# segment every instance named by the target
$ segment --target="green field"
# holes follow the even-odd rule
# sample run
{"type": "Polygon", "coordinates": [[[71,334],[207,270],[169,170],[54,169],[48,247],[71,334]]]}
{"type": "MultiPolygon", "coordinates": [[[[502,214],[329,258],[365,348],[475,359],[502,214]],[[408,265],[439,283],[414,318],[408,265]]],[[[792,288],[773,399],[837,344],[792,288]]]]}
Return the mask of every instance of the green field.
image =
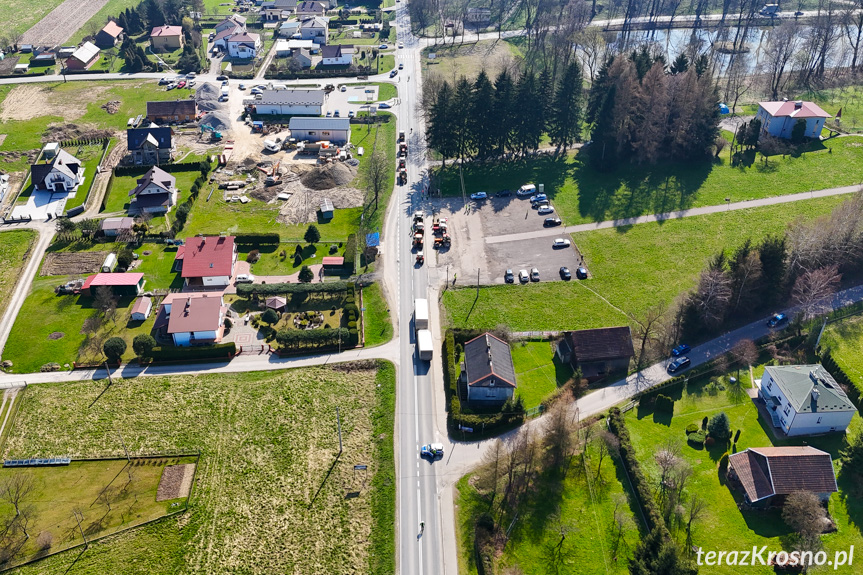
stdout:
{"type": "Polygon", "coordinates": [[[393,452],[394,366],[381,362],[377,368],[365,366],[177,377],[146,377],[133,380],[116,380],[108,389],[104,380],[30,386],[5,454],[66,453],[75,456],[124,452],[115,431],[123,429],[126,445],[132,453],[172,450],[200,450],[201,458],[188,514],[105,540],[76,558],[78,552],[60,554],[18,571],[23,574],[100,573],[130,574],[171,573],[368,573],[379,575],[394,572],[395,485],[393,452]],[[335,407],[340,407],[344,451],[339,459],[335,407]],[[368,471],[354,471],[355,464],[368,465],[368,471]]]}
{"type": "Polygon", "coordinates": [[[364,147],[366,153],[360,160],[358,176],[352,184],[362,190],[366,189],[365,177],[368,171],[368,162],[373,150],[376,146],[384,150],[387,162],[388,176],[384,185],[384,190],[379,199],[377,210],[373,205],[369,206],[366,223],[366,228],[370,231],[381,231],[382,223],[387,204],[395,183],[396,151],[396,122],[395,116],[387,112],[379,112],[379,116],[385,116],[389,118],[389,122],[371,125],[358,125],[351,129],[351,144],[357,147],[364,147]]]}
{"type": "MultiPolygon", "coordinates": [[[[609,173],[598,172],[586,165],[579,154],[556,158],[549,156],[527,160],[515,160],[500,164],[465,163],[464,171],[465,190],[468,194],[478,191],[494,192],[504,189],[514,190],[526,182],[542,183],[554,206],[566,225],[602,221],[724,203],[727,198],[735,202],[860,183],[860,176],[846,166],[855,165],[863,159],[863,137],[847,137],[811,145],[816,150],[798,156],[772,157],[766,167],[761,157],[749,168],[729,166],[727,150],[717,163],[681,164],[652,167],[624,165],[609,173]]],[[[439,184],[443,195],[461,195],[457,168],[448,168],[439,184]]]]}
{"type": "Polygon", "coordinates": [[[380,286],[377,282],[363,289],[363,318],[365,334],[365,346],[372,346],[384,344],[393,338],[393,325],[389,313],[389,309],[380,286]]]}
{"type": "Polygon", "coordinates": [[[822,349],[830,350],[831,355],[849,376],[858,383],[859,388],[863,388],[863,316],[859,315],[828,324],[823,334],[820,342],[822,349]]]}
{"type": "Polygon", "coordinates": [[[45,2],[35,3],[24,0],[4,0],[0,5],[0,20],[8,25],[9,31],[20,32],[22,33],[26,31],[40,20],[64,0],[46,0],[45,2]]]}
{"type": "Polygon", "coordinates": [[[0,317],[4,313],[17,282],[29,256],[29,251],[33,244],[37,235],[35,231],[26,229],[0,232],[0,317]]]}
{"type": "Polygon", "coordinates": [[[582,329],[630,324],[628,313],[638,317],[659,303],[671,304],[678,295],[692,288],[708,259],[721,250],[733,250],[747,238],[756,240],[772,233],[781,233],[789,223],[799,218],[810,219],[828,213],[845,198],[840,196],[765,207],[574,234],[573,238],[583,255],[592,279],[576,282],[554,282],[522,285],[501,285],[481,288],[477,300],[476,289],[449,289],[444,293],[443,300],[449,324],[457,327],[490,328],[503,324],[516,331],[582,329]]]}
{"type": "MultiPolygon", "coordinates": [[[[770,550],[788,549],[790,529],[785,526],[779,510],[765,511],[740,511],[737,504],[742,501],[741,492],[731,489],[718,467],[718,460],[727,448],[717,444],[712,447],[697,449],[686,443],[685,428],[690,423],[701,425],[702,418],[724,411],[730,419],[732,432],[743,430],[735,447],[739,453],[749,447],[808,444],[831,453],[835,464],[844,441],[842,436],[836,434],[781,442],[775,441],[758,414],[757,409],[748,397],[729,385],[725,391],[708,392],[709,378],[690,379],[686,390],[672,392],[672,397],[676,399],[673,416],[657,413],[645,408],[634,409],[627,414],[626,421],[635,450],[650,484],[657,485],[659,471],[652,455],[658,446],[670,440],[681,442],[681,454],[694,471],[687,484],[687,494],[698,493],[707,501],[707,508],[703,518],[696,522],[693,529],[693,542],[706,550],[741,550],[764,545],[770,550]]],[[[824,549],[832,559],[835,550],[847,550],[851,544],[858,548],[863,542],[860,530],[860,520],[863,510],[856,487],[850,485],[839,475],[839,492],[830,497],[829,512],[838,525],[838,532],[822,537],[824,549]]],[[[710,567],[710,575],[735,575],[741,572],[739,567],[723,566],[710,567]]],[[[764,575],[773,573],[773,569],[765,566],[747,567],[747,572],[764,575]]],[[[863,422],[856,414],[849,431],[859,432],[863,422]]],[[[744,387],[750,385],[748,375],[741,371],[741,382],[744,387]]],[[[685,541],[685,533],[678,530],[674,534],[679,542],[685,541]]],[[[853,568],[835,571],[850,574],[853,568]]]]}
{"type": "Polygon", "coordinates": [[[522,398],[526,409],[530,409],[538,406],[561,386],[566,383],[572,375],[572,369],[567,365],[562,365],[554,356],[554,349],[549,341],[523,341],[511,345],[511,349],[517,384],[516,394],[522,398]]]}

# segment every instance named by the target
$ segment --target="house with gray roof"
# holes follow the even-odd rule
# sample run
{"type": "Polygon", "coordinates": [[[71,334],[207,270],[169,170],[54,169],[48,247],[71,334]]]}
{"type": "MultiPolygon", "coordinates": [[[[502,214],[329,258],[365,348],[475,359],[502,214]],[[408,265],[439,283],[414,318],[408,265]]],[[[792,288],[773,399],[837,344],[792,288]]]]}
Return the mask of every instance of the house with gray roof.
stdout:
{"type": "Polygon", "coordinates": [[[31,165],[31,181],[36,191],[65,192],[73,196],[84,180],[84,169],[81,162],[63,149],[59,149],[55,156],[49,161],[31,165]]]}
{"type": "Polygon", "coordinates": [[[469,404],[476,406],[490,406],[501,405],[508,399],[512,399],[516,386],[516,378],[509,344],[489,333],[485,333],[464,344],[464,357],[461,367],[462,384],[467,386],[467,397],[469,404]]]}
{"type": "Polygon", "coordinates": [[[347,118],[330,118],[292,117],[289,122],[289,127],[292,137],[299,141],[307,141],[312,142],[327,141],[337,144],[343,144],[350,141],[350,120],[347,118]]]}
{"type": "Polygon", "coordinates": [[[820,363],[809,365],[767,366],[759,386],[759,401],[763,402],[770,417],[769,423],[787,436],[803,436],[845,431],[857,409],[836,381],[820,363]]]}
{"type": "Polygon", "coordinates": [[[159,214],[168,212],[177,202],[176,178],[157,166],[153,166],[143,176],[137,180],[137,185],[129,193],[131,200],[129,210],[130,214],[146,213],[159,214]]]}
{"type": "Polygon", "coordinates": [[[148,165],[170,163],[172,159],[175,148],[172,129],[166,126],[162,127],[152,124],[148,127],[127,129],[127,146],[131,160],[137,165],[148,165]]]}

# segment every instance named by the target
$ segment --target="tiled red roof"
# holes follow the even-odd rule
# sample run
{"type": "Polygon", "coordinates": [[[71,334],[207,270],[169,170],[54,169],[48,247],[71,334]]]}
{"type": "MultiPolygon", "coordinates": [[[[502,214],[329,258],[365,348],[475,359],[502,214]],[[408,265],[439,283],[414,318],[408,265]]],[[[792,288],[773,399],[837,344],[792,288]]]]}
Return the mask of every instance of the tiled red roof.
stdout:
{"type": "Polygon", "coordinates": [[[234,262],[233,258],[235,241],[234,236],[209,236],[188,238],[185,243],[182,274],[182,278],[194,278],[220,276],[231,276],[234,262]]]}
{"type": "Polygon", "coordinates": [[[154,27],[151,32],[150,37],[160,36],[182,36],[182,26],[169,26],[165,25],[167,26],[154,27]]]}
{"type": "Polygon", "coordinates": [[[98,273],[88,277],[83,285],[83,289],[87,289],[91,287],[106,286],[135,286],[144,278],[144,273],[98,273]]]}
{"type": "Polygon", "coordinates": [[[775,495],[786,495],[800,490],[818,493],[830,493],[838,491],[830,454],[809,446],[798,447],[772,447],[750,448],[745,451],[731,455],[728,462],[741,482],[750,501],[754,501],[775,495]]]}
{"type": "Polygon", "coordinates": [[[800,107],[798,108],[795,101],[778,101],[776,102],[761,102],[758,104],[774,117],[790,116],[796,118],[827,118],[832,117],[816,104],[808,101],[802,101],[800,107]]]}
{"type": "Polygon", "coordinates": [[[119,36],[123,32],[123,28],[117,25],[115,21],[111,20],[105,26],[102,30],[104,32],[115,38],[119,36]]]}
{"type": "Polygon", "coordinates": [[[330,265],[339,266],[344,264],[344,257],[328,256],[327,257],[323,257],[322,262],[323,265],[326,266],[330,265]]]}
{"type": "Polygon", "coordinates": [[[216,331],[220,326],[220,316],[223,307],[220,294],[170,294],[174,297],[167,298],[162,304],[170,303],[171,311],[168,321],[167,334],[208,331],[216,331]]]}

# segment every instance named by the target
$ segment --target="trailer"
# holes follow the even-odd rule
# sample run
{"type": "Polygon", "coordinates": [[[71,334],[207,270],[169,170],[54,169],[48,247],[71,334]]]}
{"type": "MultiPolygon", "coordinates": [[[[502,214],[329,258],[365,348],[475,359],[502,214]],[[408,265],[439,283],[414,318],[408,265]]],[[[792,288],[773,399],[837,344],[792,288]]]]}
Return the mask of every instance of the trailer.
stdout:
{"type": "Polygon", "coordinates": [[[419,298],[415,300],[414,326],[416,331],[423,330],[427,330],[429,326],[429,308],[427,299],[419,298]]]}
{"type": "Polygon", "coordinates": [[[430,330],[426,329],[422,329],[417,331],[417,347],[419,359],[426,361],[431,361],[433,357],[433,338],[430,330]]]}

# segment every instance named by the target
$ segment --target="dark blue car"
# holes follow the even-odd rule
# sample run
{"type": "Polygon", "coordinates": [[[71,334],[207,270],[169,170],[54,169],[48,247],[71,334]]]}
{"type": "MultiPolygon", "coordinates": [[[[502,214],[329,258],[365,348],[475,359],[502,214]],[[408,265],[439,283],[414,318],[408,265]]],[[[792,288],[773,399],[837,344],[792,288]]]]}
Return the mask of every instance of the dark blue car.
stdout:
{"type": "Polygon", "coordinates": [[[670,363],[667,368],[668,373],[675,373],[689,366],[691,362],[688,357],[679,357],[670,363]]]}
{"type": "Polygon", "coordinates": [[[672,356],[677,357],[681,356],[687,353],[691,350],[690,346],[686,344],[680,344],[672,349],[671,352],[672,356]]]}
{"type": "Polygon", "coordinates": [[[781,314],[776,314],[769,319],[767,323],[767,327],[773,328],[778,327],[784,324],[788,321],[788,317],[784,314],[780,313],[781,314]]]}

